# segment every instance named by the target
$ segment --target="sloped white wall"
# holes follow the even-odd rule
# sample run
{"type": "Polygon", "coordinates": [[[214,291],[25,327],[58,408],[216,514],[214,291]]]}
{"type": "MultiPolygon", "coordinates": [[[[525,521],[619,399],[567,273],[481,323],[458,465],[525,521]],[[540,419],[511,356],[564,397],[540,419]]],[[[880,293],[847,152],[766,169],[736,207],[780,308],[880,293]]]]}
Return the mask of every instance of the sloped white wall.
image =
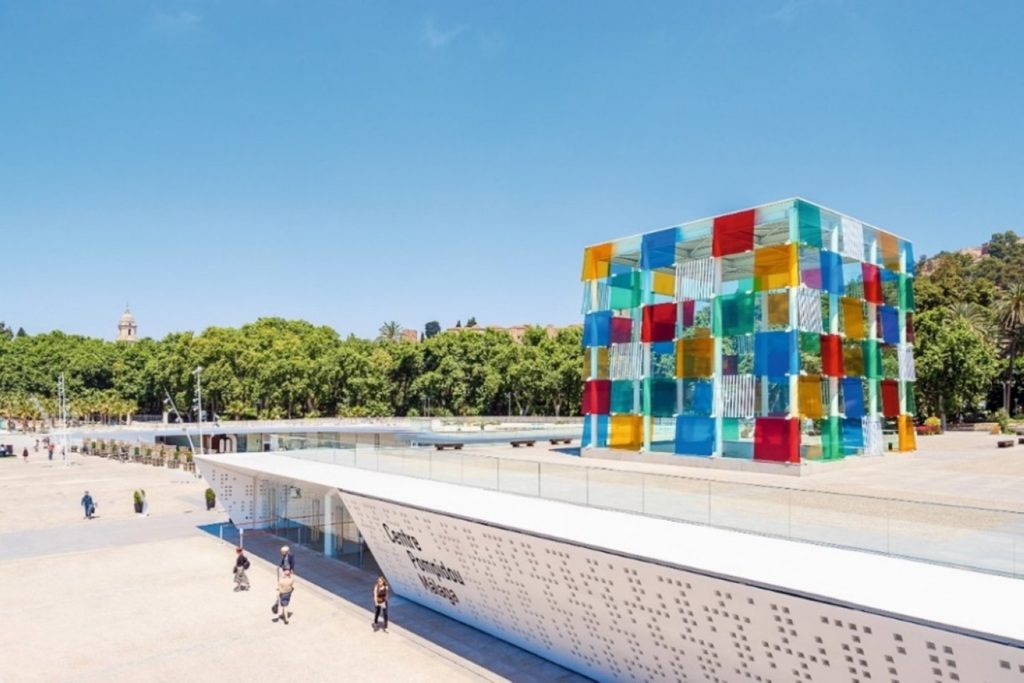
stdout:
{"type": "Polygon", "coordinates": [[[998,683],[1024,680],[1024,649],[938,628],[701,574],[342,492],[342,498],[397,593],[598,680],[669,680],[720,683],[743,681],[802,683],[922,683],[958,681],[998,683]]]}

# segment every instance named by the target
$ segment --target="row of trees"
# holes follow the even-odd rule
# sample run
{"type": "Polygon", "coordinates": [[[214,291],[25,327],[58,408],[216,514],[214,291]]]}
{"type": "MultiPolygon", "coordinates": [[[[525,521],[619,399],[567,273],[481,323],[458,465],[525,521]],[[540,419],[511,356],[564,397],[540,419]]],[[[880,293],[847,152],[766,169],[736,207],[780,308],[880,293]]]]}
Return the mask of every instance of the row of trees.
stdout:
{"type": "Polygon", "coordinates": [[[421,343],[398,342],[397,335],[372,341],[351,337],[343,340],[331,327],[269,317],[238,328],[212,327],[197,335],[190,332],[172,333],[161,340],[143,339],[132,345],[58,333],[18,336],[0,343],[0,415],[21,420],[39,418],[40,408],[55,415],[55,376],[64,372],[73,415],[85,419],[107,419],[128,413],[161,414],[168,394],[183,413],[193,404],[195,382],[192,371],[201,365],[204,409],[230,419],[342,416],[529,414],[578,414],[581,400],[581,341],[579,329],[569,328],[550,339],[540,327],[531,329],[520,344],[503,332],[438,333],[421,343]]]}
{"type": "Polygon", "coordinates": [[[916,339],[915,357],[918,381],[919,410],[931,414],[962,416],[981,413],[982,406],[990,410],[1000,408],[1014,416],[1023,405],[1024,377],[1017,361],[1024,337],[1024,243],[1013,231],[992,235],[983,255],[967,253],[943,253],[919,263],[915,287],[917,310],[914,320],[916,339]]]}

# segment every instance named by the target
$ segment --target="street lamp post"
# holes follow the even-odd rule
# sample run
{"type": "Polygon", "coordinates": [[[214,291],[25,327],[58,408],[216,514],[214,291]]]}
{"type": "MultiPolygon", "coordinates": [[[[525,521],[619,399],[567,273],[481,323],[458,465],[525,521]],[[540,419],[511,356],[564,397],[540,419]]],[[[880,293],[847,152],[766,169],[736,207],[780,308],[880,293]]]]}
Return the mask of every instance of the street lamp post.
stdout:
{"type": "Polygon", "coordinates": [[[201,455],[204,451],[204,446],[202,429],[203,415],[201,389],[201,375],[203,368],[199,365],[193,372],[196,378],[198,410],[198,425],[199,447],[199,452],[201,455]]]}
{"type": "MultiPolygon", "coordinates": [[[[165,390],[165,395],[164,404],[170,406],[176,416],[178,424],[183,424],[183,420],[169,392],[165,390]]],[[[188,431],[187,427],[183,427],[190,447],[193,457],[195,456],[195,449],[194,444],[188,431]]]]}

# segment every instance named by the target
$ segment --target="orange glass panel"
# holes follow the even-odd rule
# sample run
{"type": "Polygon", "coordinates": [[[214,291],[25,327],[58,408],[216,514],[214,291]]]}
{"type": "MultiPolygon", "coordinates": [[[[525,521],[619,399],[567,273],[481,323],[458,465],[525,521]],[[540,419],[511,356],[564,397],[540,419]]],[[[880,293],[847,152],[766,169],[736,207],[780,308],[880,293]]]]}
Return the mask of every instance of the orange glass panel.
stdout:
{"type": "Polygon", "coordinates": [[[755,291],[762,291],[787,287],[796,286],[799,281],[799,273],[796,244],[784,244],[759,248],[754,251],[754,271],[755,291]]]}
{"type": "Polygon", "coordinates": [[[597,347],[597,364],[596,373],[592,374],[594,370],[591,359],[591,349],[586,349],[584,355],[584,378],[601,379],[609,379],[609,355],[607,347],[597,347]]]}
{"type": "Polygon", "coordinates": [[[859,299],[843,297],[841,301],[844,328],[845,334],[847,339],[856,340],[861,340],[866,338],[866,334],[864,317],[863,302],[859,299]]]}
{"type": "Polygon", "coordinates": [[[770,326],[787,326],[789,322],[789,294],[784,292],[782,293],[772,293],[767,296],[767,321],[770,326]]]}
{"type": "Polygon", "coordinates": [[[896,236],[879,231],[878,230],[877,235],[879,253],[883,266],[888,269],[899,272],[900,267],[899,241],[896,236]]]}
{"type": "Polygon", "coordinates": [[[916,436],[915,427],[913,421],[913,416],[904,414],[898,417],[898,447],[901,452],[916,451],[916,436]]]}
{"type": "Polygon", "coordinates": [[[863,353],[863,346],[859,343],[854,344],[844,344],[843,349],[844,371],[846,376],[855,377],[861,377],[865,375],[865,367],[863,353]]]}
{"type": "Polygon", "coordinates": [[[806,375],[799,377],[798,394],[798,408],[801,417],[809,419],[820,419],[823,415],[823,410],[821,384],[821,378],[817,375],[806,375]]]}
{"type": "Polygon", "coordinates": [[[709,337],[699,338],[682,339],[677,341],[676,368],[676,376],[684,378],[710,377],[713,373],[714,339],[709,337]]]}
{"type": "Polygon", "coordinates": [[[642,429],[643,423],[642,416],[625,414],[626,415],[611,415],[610,422],[609,447],[632,450],[638,450],[643,446],[642,429]]]}
{"type": "Polygon", "coordinates": [[[657,272],[653,272],[653,292],[659,294],[670,296],[675,296],[675,278],[673,273],[657,272]]]}
{"type": "Polygon", "coordinates": [[[582,276],[581,280],[592,280],[606,277],[609,275],[613,244],[612,242],[585,248],[582,276]]]}

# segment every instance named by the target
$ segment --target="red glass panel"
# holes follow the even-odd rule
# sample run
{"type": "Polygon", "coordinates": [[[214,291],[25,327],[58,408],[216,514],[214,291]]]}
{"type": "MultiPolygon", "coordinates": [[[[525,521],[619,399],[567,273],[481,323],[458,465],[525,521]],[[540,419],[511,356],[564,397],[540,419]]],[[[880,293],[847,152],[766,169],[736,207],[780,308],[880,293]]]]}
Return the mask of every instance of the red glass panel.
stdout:
{"type": "Polygon", "coordinates": [[[665,304],[647,305],[643,309],[642,342],[650,342],[672,341],[674,339],[677,307],[675,303],[663,303],[665,304]]]}
{"type": "Polygon", "coordinates": [[[799,420],[795,419],[773,418],[757,418],[755,422],[754,460],[800,463],[799,447],[800,443],[799,426],[799,420]]]}
{"type": "Polygon", "coordinates": [[[883,415],[886,417],[896,417],[900,415],[900,405],[898,383],[896,380],[881,380],[882,405],[883,415]]]}
{"type": "Polygon", "coordinates": [[[713,227],[713,256],[720,256],[753,250],[754,236],[755,210],[749,210],[714,218],[713,227]]]}
{"type": "Polygon", "coordinates": [[[838,335],[821,335],[821,356],[822,374],[826,376],[841,377],[844,375],[843,353],[842,338],[838,335]]]}
{"type": "Polygon", "coordinates": [[[608,380],[590,380],[585,383],[583,401],[583,408],[582,412],[585,414],[609,414],[610,410],[610,398],[611,382],[608,380]]]}

